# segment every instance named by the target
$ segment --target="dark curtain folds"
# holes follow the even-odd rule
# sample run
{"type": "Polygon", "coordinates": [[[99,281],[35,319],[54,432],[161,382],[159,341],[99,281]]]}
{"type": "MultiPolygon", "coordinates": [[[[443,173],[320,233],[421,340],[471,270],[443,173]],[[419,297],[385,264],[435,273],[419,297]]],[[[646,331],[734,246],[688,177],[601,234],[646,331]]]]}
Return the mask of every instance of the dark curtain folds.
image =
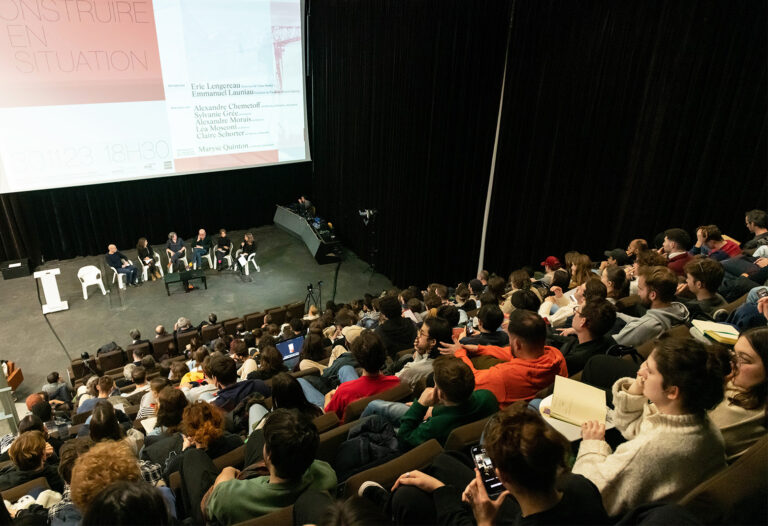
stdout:
{"type": "Polygon", "coordinates": [[[510,1],[418,0],[325,0],[309,2],[309,42],[313,100],[313,145],[315,196],[320,213],[335,222],[345,244],[370,263],[370,243],[379,251],[374,257],[376,267],[400,286],[474,278],[500,95],[510,7],[510,1]],[[363,225],[358,209],[378,209],[375,238],[363,225]]]}
{"type": "Polygon", "coordinates": [[[504,275],[515,268],[575,249],[601,260],[603,250],[625,246],[634,237],[652,238],[668,227],[683,227],[694,236],[697,225],[714,223],[742,242],[751,237],[744,227],[744,211],[768,205],[768,177],[766,169],[766,3],[762,1],[709,2],[693,1],[649,1],[645,2],[518,0],[514,12],[503,116],[485,267],[504,275]]]}
{"type": "Polygon", "coordinates": [[[123,249],[135,248],[138,237],[144,236],[154,245],[164,244],[169,230],[174,230],[185,240],[196,234],[199,228],[205,228],[212,235],[220,228],[241,229],[270,223],[274,212],[274,204],[292,201],[297,193],[311,186],[311,165],[307,162],[287,165],[98,185],[27,192],[0,196],[0,261],[26,256],[39,264],[41,255],[45,260],[61,259],[106,253],[107,244],[112,243],[123,249]]]}

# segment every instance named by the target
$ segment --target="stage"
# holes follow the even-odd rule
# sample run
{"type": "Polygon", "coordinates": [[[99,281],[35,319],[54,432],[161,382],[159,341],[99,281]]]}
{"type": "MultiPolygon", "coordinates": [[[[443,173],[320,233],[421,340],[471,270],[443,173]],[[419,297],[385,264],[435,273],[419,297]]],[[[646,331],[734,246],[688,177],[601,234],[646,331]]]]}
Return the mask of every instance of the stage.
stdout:
{"type": "MultiPolygon", "coordinates": [[[[129,330],[139,328],[143,338],[154,338],[154,326],[162,324],[170,331],[178,317],[185,316],[197,324],[213,312],[222,320],[304,299],[310,281],[317,292],[317,281],[323,281],[322,302],[332,299],[336,264],[319,265],[300,239],[270,225],[250,230],[257,244],[257,260],[262,272],[251,271],[250,282],[242,280],[240,273],[227,270],[220,272],[205,268],[208,290],[202,287],[185,294],[179,284],[171,285],[171,295],[167,296],[162,279],[122,291],[110,283],[112,273],[108,268],[104,281],[108,294],[103,296],[98,287],[88,287],[89,300],[84,300],[77,272],[84,265],[102,266],[104,256],[83,257],[62,261],[50,261],[37,267],[36,271],[59,268],[58,285],[62,300],[69,301],[69,310],[49,314],[48,319],[73,359],[85,351],[94,354],[100,346],[113,340],[124,348],[130,343],[129,330]]],[[[70,360],[45,321],[38,300],[35,278],[30,276],[0,281],[0,296],[3,306],[0,310],[0,340],[4,344],[0,359],[12,360],[23,370],[24,381],[16,392],[19,401],[32,392],[39,391],[48,373],[55,370],[65,375],[70,360]]],[[[336,302],[344,302],[391,287],[391,282],[380,274],[372,274],[366,263],[345,249],[338,277],[336,302]]],[[[136,262],[136,247],[117,247],[123,254],[136,262]]],[[[153,246],[166,263],[164,244],[155,239],[153,246]]],[[[230,237],[238,247],[245,231],[231,231],[230,237]]],[[[185,238],[188,251],[191,238],[185,238]]]]}

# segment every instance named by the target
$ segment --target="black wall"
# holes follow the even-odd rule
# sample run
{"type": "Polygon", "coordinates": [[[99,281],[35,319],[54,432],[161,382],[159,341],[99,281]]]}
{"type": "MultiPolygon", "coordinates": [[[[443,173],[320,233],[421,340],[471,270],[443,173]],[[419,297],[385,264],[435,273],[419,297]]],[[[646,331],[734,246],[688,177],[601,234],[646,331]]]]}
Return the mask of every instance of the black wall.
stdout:
{"type": "Polygon", "coordinates": [[[188,237],[199,227],[235,229],[270,223],[274,203],[286,202],[311,185],[320,214],[334,223],[346,244],[366,259],[374,242],[377,268],[400,285],[463,281],[474,276],[506,53],[509,57],[485,267],[505,276],[512,269],[573,248],[596,256],[637,236],[650,237],[671,225],[693,230],[699,223],[716,223],[733,236],[744,240],[743,211],[768,207],[766,80],[766,3],[760,0],[648,2],[521,0],[308,0],[310,138],[314,162],[265,168],[0,196],[0,260],[42,253],[49,259],[101,253],[109,241],[131,247],[142,234],[159,243],[171,228],[188,237]],[[363,208],[379,209],[374,240],[356,213],[363,208]]]}

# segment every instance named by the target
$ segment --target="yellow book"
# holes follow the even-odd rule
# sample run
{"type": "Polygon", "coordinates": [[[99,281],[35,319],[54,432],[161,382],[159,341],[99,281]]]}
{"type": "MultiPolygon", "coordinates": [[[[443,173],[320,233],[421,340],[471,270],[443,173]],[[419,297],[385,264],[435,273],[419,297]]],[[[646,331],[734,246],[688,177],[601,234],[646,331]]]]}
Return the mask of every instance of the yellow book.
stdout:
{"type": "Polygon", "coordinates": [[[702,333],[717,342],[727,345],[734,345],[738,339],[739,335],[739,331],[731,325],[701,320],[692,320],[692,325],[702,333]]]}
{"type": "Polygon", "coordinates": [[[549,413],[551,417],[579,426],[587,421],[596,420],[605,425],[607,409],[605,392],[595,387],[561,376],[556,376],[553,395],[549,413]]]}

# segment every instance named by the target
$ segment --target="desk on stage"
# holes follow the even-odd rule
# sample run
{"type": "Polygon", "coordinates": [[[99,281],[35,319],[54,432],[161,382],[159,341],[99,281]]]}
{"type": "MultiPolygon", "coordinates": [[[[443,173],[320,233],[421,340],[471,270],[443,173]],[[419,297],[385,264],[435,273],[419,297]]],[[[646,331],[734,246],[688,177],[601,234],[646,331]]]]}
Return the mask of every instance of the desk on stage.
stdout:
{"type": "Polygon", "coordinates": [[[166,273],[164,277],[164,282],[166,290],[168,296],[170,296],[169,284],[176,283],[190,282],[194,280],[201,280],[201,281],[207,291],[207,284],[205,272],[201,269],[170,273],[166,273]]]}
{"type": "Polygon", "coordinates": [[[339,261],[338,253],[340,248],[340,243],[337,241],[327,241],[321,238],[304,217],[283,206],[276,205],[276,210],[273,221],[276,226],[302,240],[307,248],[319,264],[333,263],[339,261]]]}

